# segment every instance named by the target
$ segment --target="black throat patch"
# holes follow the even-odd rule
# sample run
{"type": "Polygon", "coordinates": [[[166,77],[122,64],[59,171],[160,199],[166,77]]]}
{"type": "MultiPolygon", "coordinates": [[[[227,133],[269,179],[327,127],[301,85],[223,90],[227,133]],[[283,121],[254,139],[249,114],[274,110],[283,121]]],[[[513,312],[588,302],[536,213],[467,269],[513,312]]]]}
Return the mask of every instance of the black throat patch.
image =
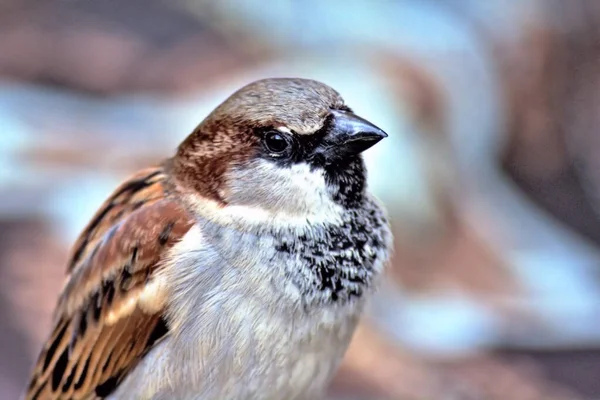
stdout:
{"type": "MultiPolygon", "coordinates": [[[[296,240],[290,241],[283,239],[276,245],[276,250],[300,258],[307,267],[299,271],[289,271],[289,276],[297,288],[309,299],[315,300],[319,303],[344,303],[354,298],[361,297],[381,268],[384,260],[388,238],[387,222],[380,208],[371,201],[363,200],[360,207],[349,208],[341,225],[331,225],[313,235],[301,235],[296,240]]],[[[353,199],[351,191],[343,200],[353,199]]]]}

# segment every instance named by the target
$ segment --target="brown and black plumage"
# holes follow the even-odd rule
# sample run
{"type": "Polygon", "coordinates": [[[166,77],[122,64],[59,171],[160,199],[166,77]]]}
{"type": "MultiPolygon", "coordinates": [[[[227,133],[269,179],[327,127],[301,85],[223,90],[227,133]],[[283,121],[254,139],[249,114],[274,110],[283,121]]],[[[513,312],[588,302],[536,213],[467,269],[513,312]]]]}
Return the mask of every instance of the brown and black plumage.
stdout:
{"type": "Polygon", "coordinates": [[[353,114],[336,91],[314,80],[280,78],[257,81],[243,88],[219,105],[179,147],[175,155],[156,167],[143,170],[126,180],[105,202],[75,243],[68,263],[66,280],[57,304],[52,331],[34,367],[25,400],[89,399],[192,400],[225,399],[311,399],[320,394],[333,374],[350,339],[367,293],[384,266],[391,238],[381,206],[368,194],[361,153],[386,136],[380,129],[353,114]]]}
{"type": "Polygon", "coordinates": [[[120,186],[106,201],[75,243],[68,264],[68,275],[55,312],[53,331],[38,360],[30,382],[26,399],[87,399],[102,398],[111,393],[125,375],[146,352],[168,332],[160,298],[144,302],[140,300],[143,290],[161,266],[160,262],[166,250],[185,234],[192,223],[191,216],[175,201],[169,197],[165,182],[166,177],[162,167],[155,167],[137,173],[120,186]]]}

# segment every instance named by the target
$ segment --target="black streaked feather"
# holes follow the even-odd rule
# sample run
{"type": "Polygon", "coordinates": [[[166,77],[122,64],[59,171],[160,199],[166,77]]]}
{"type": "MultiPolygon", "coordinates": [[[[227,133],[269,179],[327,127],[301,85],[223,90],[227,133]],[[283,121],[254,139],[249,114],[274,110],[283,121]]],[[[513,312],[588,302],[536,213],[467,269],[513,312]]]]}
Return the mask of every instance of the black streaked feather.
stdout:
{"type": "Polygon", "coordinates": [[[59,332],[54,341],[46,353],[46,354],[43,366],[43,371],[45,371],[48,367],[57,349],[59,344],[60,344],[68,326],[68,324],[64,324],[64,325],[59,332]]]}

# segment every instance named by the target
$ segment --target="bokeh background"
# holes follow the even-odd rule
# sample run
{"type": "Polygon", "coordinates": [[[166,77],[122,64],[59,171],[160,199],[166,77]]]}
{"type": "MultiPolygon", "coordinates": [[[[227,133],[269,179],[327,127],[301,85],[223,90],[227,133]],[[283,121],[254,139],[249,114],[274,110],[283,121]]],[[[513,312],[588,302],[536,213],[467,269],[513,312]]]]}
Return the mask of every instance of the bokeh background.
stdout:
{"type": "Polygon", "coordinates": [[[450,399],[499,400],[600,399],[600,133],[600,2],[593,0],[332,0],[245,1],[155,0],[0,0],[0,399],[16,399],[47,331],[70,244],[110,191],[132,171],[166,157],[206,114],[235,89],[255,79],[273,76],[301,76],[321,80],[338,89],[357,112],[385,129],[391,137],[366,153],[372,189],[388,206],[396,239],[394,260],[382,290],[373,301],[330,391],[331,399],[384,400],[450,399]]]}

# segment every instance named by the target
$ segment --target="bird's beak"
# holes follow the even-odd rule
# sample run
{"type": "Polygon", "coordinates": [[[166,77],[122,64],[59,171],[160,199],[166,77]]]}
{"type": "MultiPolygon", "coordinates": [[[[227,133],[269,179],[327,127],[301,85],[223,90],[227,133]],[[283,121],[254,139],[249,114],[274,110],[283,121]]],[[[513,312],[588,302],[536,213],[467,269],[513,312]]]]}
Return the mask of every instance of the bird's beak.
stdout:
{"type": "Polygon", "coordinates": [[[356,155],[366,150],[374,145],[384,138],[388,136],[384,131],[368,121],[350,112],[336,110],[332,110],[333,119],[327,132],[323,138],[322,147],[319,152],[329,161],[333,161],[341,159],[347,156],[356,155]]]}

